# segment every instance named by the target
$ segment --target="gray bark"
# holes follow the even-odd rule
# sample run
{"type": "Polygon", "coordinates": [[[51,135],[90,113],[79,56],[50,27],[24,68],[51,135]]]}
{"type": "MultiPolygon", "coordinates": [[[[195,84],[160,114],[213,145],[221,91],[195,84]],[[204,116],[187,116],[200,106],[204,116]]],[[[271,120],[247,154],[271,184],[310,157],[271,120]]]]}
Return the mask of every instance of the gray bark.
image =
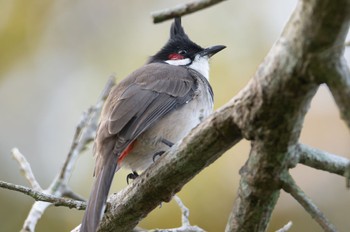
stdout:
{"type": "Polygon", "coordinates": [[[163,201],[167,201],[198,173],[217,159],[227,150],[243,138],[250,140],[252,145],[249,158],[240,172],[241,178],[239,190],[225,231],[266,231],[273,210],[283,185],[287,190],[289,185],[282,181],[284,175],[299,162],[299,148],[298,141],[304,119],[312,99],[321,83],[329,84],[344,119],[349,125],[349,71],[342,57],[346,35],[348,31],[350,19],[350,0],[305,0],[300,1],[280,37],[274,45],[250,82],[240,93],[196,128],[179,144],[161,158],[127,188],[109,198],[110,204],[101,224],[99,231],[130,231],[143,218],[163,201]]]}

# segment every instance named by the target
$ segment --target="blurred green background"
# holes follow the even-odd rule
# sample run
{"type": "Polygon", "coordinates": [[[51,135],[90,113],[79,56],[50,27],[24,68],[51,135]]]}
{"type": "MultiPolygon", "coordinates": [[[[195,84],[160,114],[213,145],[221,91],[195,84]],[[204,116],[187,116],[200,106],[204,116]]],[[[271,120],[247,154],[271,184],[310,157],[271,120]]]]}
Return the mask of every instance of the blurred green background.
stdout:
{"type": "MultiPolygon", "coordinates": [[[[140,66],[168,40],[170,21],[154,25],[150,16],[151,12],[176,5],[185,1],[158,0],[154,1],[135,1],[106,0],[102,2],[87,0],[33,1],[1,0],[0,5],[0,129],[0,180],[28,186],[28,184],[21,175],[17,163],[11,158],[10,151],[15,146],[27,157],[40,184],[46,188],[59,170],[68,151],[76,125],[82,112],[95,102],[110,74],[114,73],[121,79],[140,66]]],[[[211,68],[211,81],[215,94],[215,108],[220,107],[245,86],[281,32],[296,4],[296,0],[275,1],[245,1],[231,0],[183,18],[183,25],[192,40],[203,46],[222,44],[228,47],[213,58],[211,68]]],[[[179,194],[185,204],[190,208],[192,224],[196,224],[208,231],[223,231],[236,194],[239,177],[238,171],[248,157],[249,143],[242,141],[192,180],[179,194]]],[[[321,87],[313,101],[302,132],[301,142],[334,153],[350,157],[350,135],[345,125],[339,118],[339,113],[326,87],[321,87]]],[[[340,177],[299,165],[292,173],[298,183],[341,231],[349,231],[350,193],[345,187],[345,180],[340,177]]],[[[0,231],[19,231],[33,202],[31,198],[22,194],[0,189],[0,231]]],[[[322,231],[303,209],[288,195],[282,192],[268,231],[274,231],[291,220],[295,223],[290,231],[322,231]]],[[[83,211],[59,207],[50,207],[39,222],[36,231],[69,231],[81,221],[83,211]]],[[[172,201],[153,211],[139,226],[146,228],[168,228],[180,226],[180,210],[172,201]]],[[[83,196],[88,197],[92,181],[93,160],[90,149],[79,159],[70,183],[72,189],[83,196]]],[[[127,170],[116,174],[112,191],[117,191],[126,186],[125,179],[127,170]]],[[[346,59],[350,59],[350,52],[346,51],[346,59]]]]}

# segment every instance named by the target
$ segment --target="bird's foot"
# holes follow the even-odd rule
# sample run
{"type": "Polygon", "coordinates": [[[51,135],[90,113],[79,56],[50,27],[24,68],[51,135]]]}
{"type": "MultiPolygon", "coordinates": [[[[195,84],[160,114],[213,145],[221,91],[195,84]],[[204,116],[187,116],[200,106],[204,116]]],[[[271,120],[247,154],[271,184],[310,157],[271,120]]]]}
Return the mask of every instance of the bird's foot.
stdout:
{"type": "MultiPolygon", "coordinates": [[[[165,153],[165,151],[158,151],[160,152],[156,152],[153,156],[153,162],[156,162],[154,161],[165,153]]],[[[169,147],[170,148],[175,144],[170,141],[166,139],[162,138],[161,141],[163,143],[169,147]]]]}
{"type": "Polygon", "coordinates": [[[129,184],[129,179],[135,180],[139,175],[136,171],[132,171],[134,172],[128,174],[126,178],[127,184],[129,184]]]}
{"type": "Polygon", "coordinates": [[[164,153],[166,151],[160,151],[158,152],[157,152],[154,154],[152,160],[153,158],[153,162],[155,162],[157,158],[161,157],[164,153]]]}

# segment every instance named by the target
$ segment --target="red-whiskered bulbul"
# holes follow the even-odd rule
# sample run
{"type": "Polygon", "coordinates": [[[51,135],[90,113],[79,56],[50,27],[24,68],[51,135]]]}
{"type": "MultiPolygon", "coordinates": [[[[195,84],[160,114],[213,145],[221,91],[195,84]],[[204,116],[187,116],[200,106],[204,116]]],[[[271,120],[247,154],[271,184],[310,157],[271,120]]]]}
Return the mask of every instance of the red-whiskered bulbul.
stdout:
{"type": "Polygon", "coordinates": [[[96,163],[94,174],[96,178],[90,195],[80,231],[85,232],[95,232],[103,215],[107,197],[113,179],[114,173],[122,167],[131,169],[132,173],[128,175],[127,179],[137,177],[137,171],[143,171],[152,164],[155,156],[160,155],[185,136],[199,123],[213,111],[213,94],[212,89],[208,81],[209,77],[209,58],[226,47],[221,45],[207,48],[203,48],[191,41],[184,31],[180,18],[175,18],[170,30],[170,38],[163,48],[148,60],[147,64],[132,73],[112,89],[103,108],[94,144],[94,153],[96,157],[96,163]]]}

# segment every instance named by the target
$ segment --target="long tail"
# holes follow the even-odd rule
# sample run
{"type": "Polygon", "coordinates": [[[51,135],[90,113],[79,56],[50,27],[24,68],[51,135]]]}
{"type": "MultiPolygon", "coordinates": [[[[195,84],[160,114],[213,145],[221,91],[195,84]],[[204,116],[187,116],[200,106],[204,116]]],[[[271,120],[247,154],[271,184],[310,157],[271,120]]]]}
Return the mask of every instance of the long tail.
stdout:
{"type": "Polygon", "coordinates": [[[103,215],[107,198],[112,181],[117,167],[117,160],[118,156],[114,155],[110,155],[105,158],[103,164],[102,169],[97,175],[89,198],[88,203],[83,219],[80,230],[80,232],[96,232],[100,221],[103,215]]]}

